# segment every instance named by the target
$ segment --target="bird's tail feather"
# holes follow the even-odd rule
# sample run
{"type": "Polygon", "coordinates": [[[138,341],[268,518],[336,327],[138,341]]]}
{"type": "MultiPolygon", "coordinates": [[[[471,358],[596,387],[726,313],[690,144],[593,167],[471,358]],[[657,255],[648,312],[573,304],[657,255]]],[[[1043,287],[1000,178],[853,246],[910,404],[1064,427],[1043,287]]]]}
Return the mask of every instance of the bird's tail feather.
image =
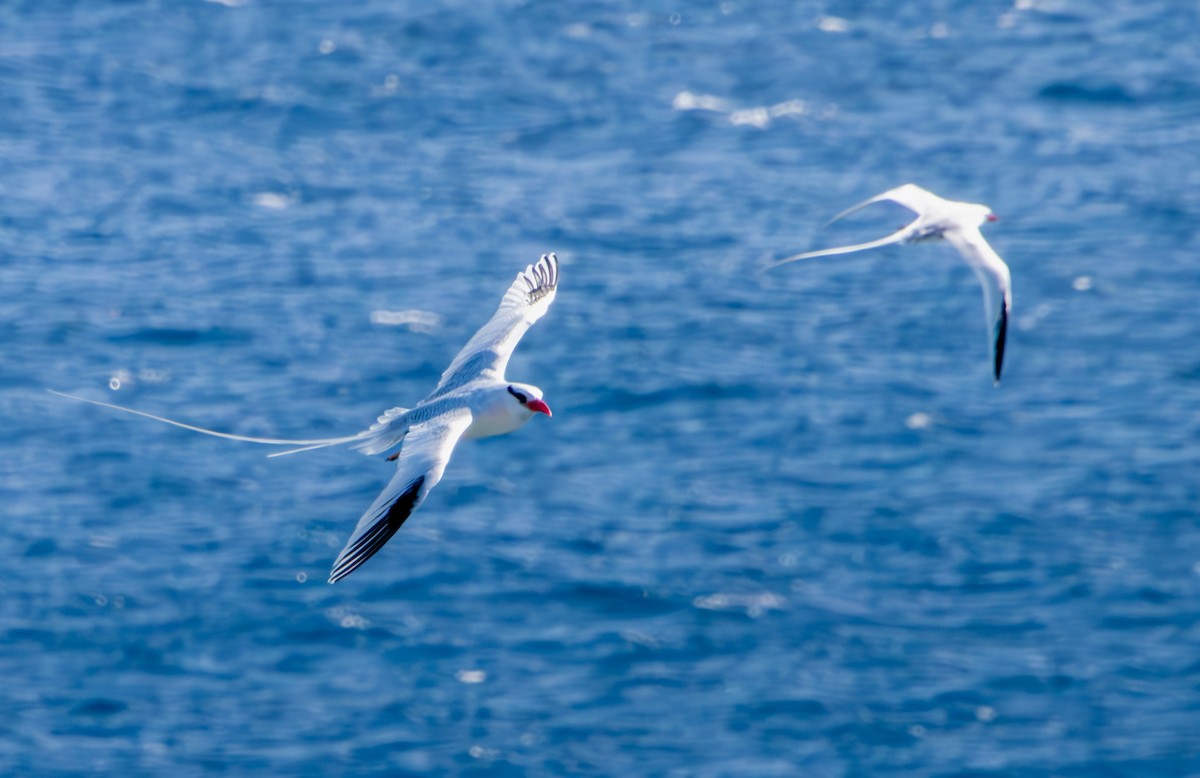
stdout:
{"type": "Polygon", "coordinates": [[[903,243],[911,238],[910,230],[906,227],[892,234],[876,240],[858,244],[807,252],[771,262],[766,268],[768,270],[781,265],[797,261],[821,257],[847,254],[897,243],[903,243]]]}
{"type": "Polygon", "coordinates": [[[389,410],[378,417],[377,422],[368,429],[358,434],[359,442],[352,446],[366,455],[373,455],[385,452],[402,442],[409,430],[409,420],[408,416],[410,409],[397,407],[389,410]]]}
{"type": "Polygon", "coordinates": [[[86,403],[143,417],[203,434],[236,441],[268,445],[302,446],[291,450],[272,454],[269,456],[278,456],[351,442],[363,438],[369,431],[360,432],[354,435],[335,438],[301,440],[297,439],[281,439],[238,435],[204,428],[159,416],[127,407],[95,400],[47,389],[51,394],[86,403]]]}

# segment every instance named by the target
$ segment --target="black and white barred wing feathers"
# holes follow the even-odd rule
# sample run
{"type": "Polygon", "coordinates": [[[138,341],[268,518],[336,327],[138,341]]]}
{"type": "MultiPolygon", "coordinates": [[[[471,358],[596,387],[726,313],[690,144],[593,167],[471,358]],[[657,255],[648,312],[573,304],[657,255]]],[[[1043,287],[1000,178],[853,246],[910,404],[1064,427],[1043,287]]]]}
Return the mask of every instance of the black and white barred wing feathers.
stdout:
{"type": "Polygon", "coordinates": [[[503,382],[508,361],[516,346],[529,327],[546,313],[555,296],[558,282],[558,261],[554,252],[544,255],[518,275],[503,297],[499,307],[490,320],[474,335],[457,355],[442,376],[431,398],[466,385],[482,377],[503,382]]]}

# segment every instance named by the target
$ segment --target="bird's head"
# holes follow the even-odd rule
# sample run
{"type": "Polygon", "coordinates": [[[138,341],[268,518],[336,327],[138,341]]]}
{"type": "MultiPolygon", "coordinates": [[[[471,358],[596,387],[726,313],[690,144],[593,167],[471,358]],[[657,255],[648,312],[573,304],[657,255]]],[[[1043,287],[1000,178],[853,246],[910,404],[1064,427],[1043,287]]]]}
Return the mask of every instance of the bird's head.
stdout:
{"type": "Polygon", "coordinates": [[[971,203],[964,203],[947,201],[943,218],[948,222],[963,227],[980,227],[989,222],[997,221],[998,217],[992,212],[991,208],[983,204],[971,203]]]}
{"type": "Polygon", "coordinates": [[[997,222],[999,218],[988,206],[979,204],[971,204],[973,215],[977,220],[977,224],[981,226],[986,222],[997,222]]]}
{"type": "Polygon", "coordinates": [[[552,413],[548,405],[543,401],[541,390],[531,385],[516,383],[507,385],[507,391],[521,407],[530,413],[542,413],[550,417],[552,413]]]}

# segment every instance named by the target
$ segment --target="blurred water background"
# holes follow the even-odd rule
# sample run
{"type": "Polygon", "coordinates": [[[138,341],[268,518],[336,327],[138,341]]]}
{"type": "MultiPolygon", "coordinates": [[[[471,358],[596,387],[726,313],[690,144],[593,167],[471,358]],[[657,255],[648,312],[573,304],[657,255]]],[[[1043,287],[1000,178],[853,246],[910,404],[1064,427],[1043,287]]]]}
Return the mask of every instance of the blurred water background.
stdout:
{"type": "Polygon", "coordinates": [[[1200,5],[1166,0],[1064,0],[432,2],[17,2],[0,5],[0,673],[0,773],[257,774],[1180,776],[1200,774],[1200,265],[1200,5]],[[508,377],[540,385],[555,413],[508,436],[463,445],[424,507],[368,566],[335,587],[324,582],[334,556],[393,466],[343,449],[268,460],[264,448],[208,438],[46,395],[48,386],[244,434],[306,438],[355,432],[388,407],[415,403],[497,302],[518,269],[550,249],[564,261],[558,301],[517,350],[508,377]],[[923,244],[757,272],[770,257],[886,234],[909,216],[887,206],[823,230],[838,210],[906,181],[998,212],[986,236],[1012,267],[1016,302],[1003,384],[991,387],[979,286],[950,248],[923,244]]]}

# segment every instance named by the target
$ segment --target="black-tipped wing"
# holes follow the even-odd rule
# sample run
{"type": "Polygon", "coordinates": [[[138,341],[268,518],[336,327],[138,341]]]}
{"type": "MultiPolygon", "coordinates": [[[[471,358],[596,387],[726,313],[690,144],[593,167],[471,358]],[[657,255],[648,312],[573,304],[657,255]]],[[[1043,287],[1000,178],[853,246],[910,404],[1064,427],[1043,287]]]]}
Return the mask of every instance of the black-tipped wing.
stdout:
{"type": "Polygon", "coordinates": [[[397,471],[387,486],[359,520],[354,532],[335,562],[328,581],[334,583],[350,574],[379,551],[423,501],[428,493],[440,480],[456,444],[473,419],[470,412],[464,407],[443,414],[411,428],[405,437],[397,462],[397,471]]]}
{"type": "Polygon", "coordinates": [[[446,370],[431,397],[459,388],[482,377],[502,381],[510,357],[520,339],[533,323],[544,315],[555,297],[558,280],[558,261],[554,252],[544,255],[518,275],[505,294],[497,311],[460,351],[446,370]]]}
{"type": "Polygon", "coordinates": [[[1008,318],[1008,307],[1001,307],[994,327],[992,344],[994,377],[994,382],[999,383],[1006,343],[1006,334],[1008,318]]]}
{"type": "Polygon", "coordinates": [[[1012,303],[1011,278],[1009,268],[990,246],[976,227],[963,227],[944,231],[944,238],[955,247],[975,272],[983,289],[986,316],[989,330],[994,382],[999,383],[1006,342],[1007,326],[1012,303]]]}

